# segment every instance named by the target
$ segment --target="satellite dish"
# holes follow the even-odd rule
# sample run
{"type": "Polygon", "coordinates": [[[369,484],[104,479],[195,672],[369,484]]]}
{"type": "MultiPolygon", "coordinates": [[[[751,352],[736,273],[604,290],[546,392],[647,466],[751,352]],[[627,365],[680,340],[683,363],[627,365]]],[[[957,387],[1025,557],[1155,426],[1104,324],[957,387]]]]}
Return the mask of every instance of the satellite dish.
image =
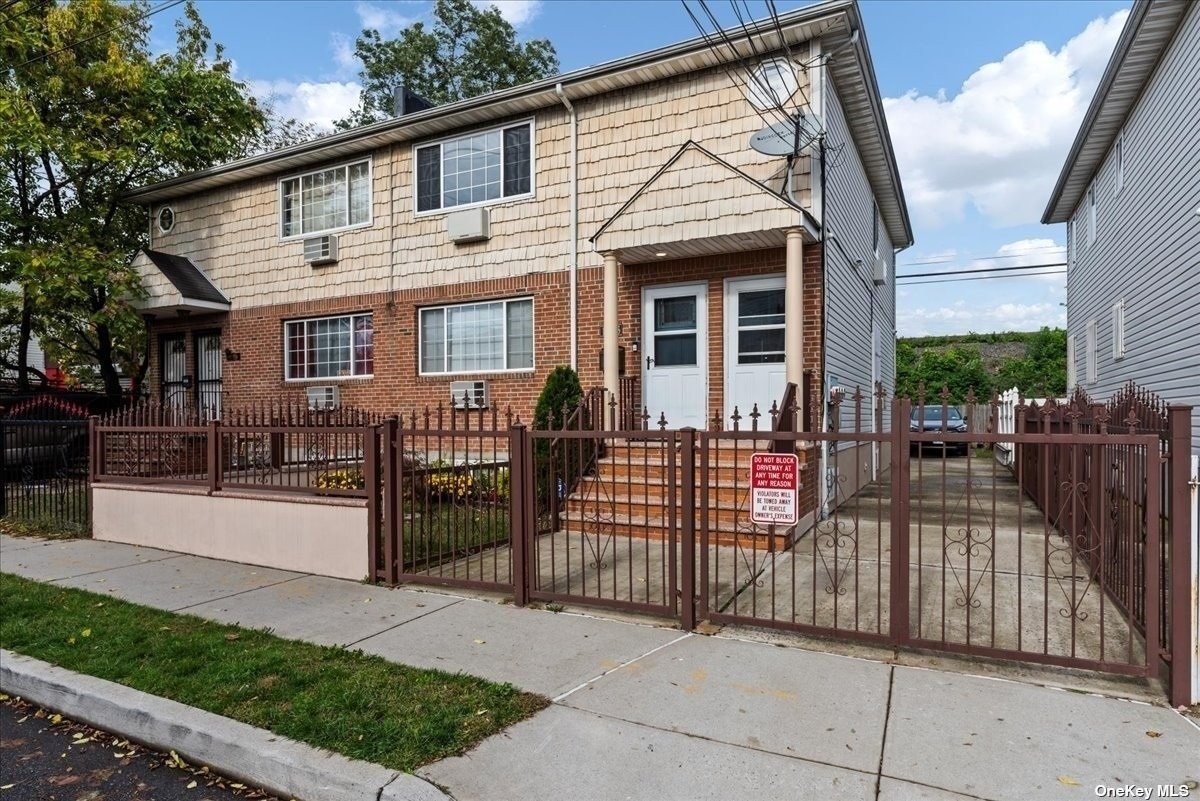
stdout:
{"type": "Polygon", "coordinates": [[[752,149],[762,154],[770,156],[790,156],[797,153],[812,142],[817,135],[807,130],[802,121],[798,133],[795,123],[782,122],[767,126],[751,136],[749,144],[752,149]]]}

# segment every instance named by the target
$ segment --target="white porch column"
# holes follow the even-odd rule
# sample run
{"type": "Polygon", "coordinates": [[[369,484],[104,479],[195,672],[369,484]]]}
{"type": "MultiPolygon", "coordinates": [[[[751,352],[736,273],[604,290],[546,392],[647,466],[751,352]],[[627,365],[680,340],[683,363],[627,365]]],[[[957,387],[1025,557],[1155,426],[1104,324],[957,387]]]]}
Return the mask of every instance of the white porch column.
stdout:
{"type": "MultiPolygon", "coordinates": [[[[602,340],[603,346],[603,379],[605,388],[619,400],[618,278],[618,260],[614,253],[605,253],[604,258],[603,332],[602,340]]],[[[605,415],[609,412],[608,397],[605,401],[605,415]]],[[[618,419],[621,410],[617,409],[618,419]]]]}
{"type": "Polygon", "coordinates": [[[785,331],[785,356],[786,380],[801,387],[803,382],[803,328],[804,320],[803,291],[803,232],[799,229],[789,229],[786,233],[785,331]]]}

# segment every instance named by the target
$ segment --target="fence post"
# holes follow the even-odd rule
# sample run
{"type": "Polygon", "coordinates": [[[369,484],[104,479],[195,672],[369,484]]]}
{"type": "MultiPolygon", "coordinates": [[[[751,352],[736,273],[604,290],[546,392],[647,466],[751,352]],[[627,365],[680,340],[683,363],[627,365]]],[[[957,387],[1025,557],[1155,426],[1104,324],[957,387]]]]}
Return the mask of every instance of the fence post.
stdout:
{"type": "Polygon", "coordinates": [[[211,420],[208,425],[207,438],[207,443],[208,494],[212,495],[220,490],[221,464],[219,420],[211,420]]]}
{"type": "Polygon", "coordinates": [[[399,421],[395,416],[384,421],[382,438],[383,466],[382,485],[383,501],[382,538],[385,581],[390,584],[398,584],[400,568],[399,561],[401,557],[397,552],[397,534],[401,525],[398,491],[400,481],[399,470],[402,465],[402,444],[397,440],[399,421]]]}
{"type": "Polygon", "coordinates": [[[695,499],[696,475],[695,453],[697,430],[691,427],[680,429],[680,456],[682,524],[680,532],[682,561],[680,578],[681,603],[680,616],[682,630],[692,631],[696,624],[696,581],[695,568],[696,548],[695,499]]]}
{"type": "Polygon", "coordinates": [[[523,607],[528,603],[528,589],[526,547],[529,541],[526,515],[527,507],[526,496],[536,492],[536,482],[532,480],[526,463],[529,434],[524,424],[517,422],[510,429],[509,449],[510,491],[509,495],[510,515],[510,541],[514,606],[523,607]]]}
{"type": "Polygon", "coordinates": [[[380,519],[381,501],[380,461],[379,457],[380,437],[380,426],[368,426],[363,429],[364,451],[364,486],[367,498],[368,526],[368,568],[366,576],[372,584],[378,582],[378,559],[381,543],[381,523],[380,519]]]}
{"type": "Polygon", "coordinates": [[[7,515],[7,500],[8,490],[7,461],[6,427],[4,418],[0,416],[0,517],[7,515]]]}
{"type": "Polygon", "coordinates": [[[1196,621],[1191,620],[1192,604],[1192,570],[1190,489],[1191,407],[1171,404],[1168,408],[1170,445],[1168,470],[1169,492],[1169,545],[1168,608],[1162,611],[1169,614],[1170,626],[1168,633],[1169,650],[1171,657],[1168,695],[1173,706],[1189,705],[1192,701],[1191,694],[1193,643],[1196,621]]]}
{"type": "Polygon", "coordinates": [[[890,568],[890,637],[894,643],[905,643],[909,638],[910,625],[909,570],[910,555],[909,506],[909,469],[910,452],[909,423],[911,402],[906,398],[898,398],[892,403],[891,436],[890,494],[892,499],[890,522],[891,559],[890,568]]]}

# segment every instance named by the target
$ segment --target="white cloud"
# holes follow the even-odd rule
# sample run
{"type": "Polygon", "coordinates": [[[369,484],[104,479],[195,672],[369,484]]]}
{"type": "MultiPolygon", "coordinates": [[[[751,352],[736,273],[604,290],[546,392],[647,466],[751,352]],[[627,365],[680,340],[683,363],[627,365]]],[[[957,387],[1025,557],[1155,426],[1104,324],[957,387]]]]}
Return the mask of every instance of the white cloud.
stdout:
{"type": "Polygon", "coordinates": [[[345,117],[357,104],[361,88],[358,83],[350,81],[309,82],[267,81],[249,80],[248,84],[254,95],[272,104],[280,115],[316,125],[324,131],[331,130],[335,121],[345,117]]]}
{"type": "Polygon", "coordinates": [[[472,0],[473,4],[482,8],[492,6],[496,8],[505,19],[515,27],[519,27],[534,18],[541,9],[542,0],[472,0]]]}
{"type": "Polygon", "coordinates": [[[1065,327],[1065,309],[1056,302],[984,304],[959,300],[952,305],[929,308],[919,308],[905,312],[900,321],[899,333],[902,337],[974,332],[1015,331],[1037,330],[1043,326],[1056,326],[1065,327]]]}
{"type": "Polygon", "coordinates": [[[884,102],[907,195],[918,225],[932,226],[961,219],[967,204],[972,204],[997,226],[1037,222],[1052,186],[1129,11],[1120,10],[1108,17],[1095,20],[1057,51],[1051,51],[1043,41],[1028,41],[999,60],[982,66],[964,82],[958,93],[951,97],[943,91],[931,96],[912,91],[884,102]]]}
{"type": "Polygon", "coordinates": [[[410,15],[400,10],[406,8],[416,10],[417,4],[411,0],[383,4],[364,2],[356,3],[355,9],[363,28],[377,29],[385,38],[393,36],[401,30],[417,20],[420,15],[410,15]]]}
{"type": "Polygon", "coordinates": [[[361,65],[355,53],[354,42],[346,35],[339,32],[331,32],[330,37],[330,43],[333,54],[333,59],[339,75],[355,74],[361,65]]]}

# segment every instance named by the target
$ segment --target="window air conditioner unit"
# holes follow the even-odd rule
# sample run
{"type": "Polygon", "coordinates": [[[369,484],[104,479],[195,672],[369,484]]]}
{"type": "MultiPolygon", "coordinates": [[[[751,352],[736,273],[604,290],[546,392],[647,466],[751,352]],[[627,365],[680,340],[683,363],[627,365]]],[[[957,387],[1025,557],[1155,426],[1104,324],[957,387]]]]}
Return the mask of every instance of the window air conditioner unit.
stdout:
{"type": "Polygon", "coordinates": [[[461,210],[447,215],[447,229],[450,240],[456,244],[464,244],[473,242],[484,241],[490,238],[490,215],[487,207],[478,207],[461,210]]]}
{"type": "Polygon", "coordinates": [[[315,266],[326,265],[336,263],[338,259],[338,244],[337,237],[332,235],[324,235],[303,240],[305,263],[315,266]]]}
{"type": "Polygon", "coordinates": [[[452,381],[450,385],[452,407],[460,410],[483,409],[488,407],[488,386],[486,381],[481,380],[469,381],[452,381]]]}
{"type": "Polygon", "coordinates": [[[340,394],[339,387],[335,385],[307,387],[306,392],[309,410],[325,411],[334,410],[340,407],[340,394]]]}
{"type": "Polygon", "coordinates": [[[873,283],[878,286],[886,284],[888,279],[888,272],[886,260],[881,256],[877,256],[874,263],[873,272],[873,283]]]}

